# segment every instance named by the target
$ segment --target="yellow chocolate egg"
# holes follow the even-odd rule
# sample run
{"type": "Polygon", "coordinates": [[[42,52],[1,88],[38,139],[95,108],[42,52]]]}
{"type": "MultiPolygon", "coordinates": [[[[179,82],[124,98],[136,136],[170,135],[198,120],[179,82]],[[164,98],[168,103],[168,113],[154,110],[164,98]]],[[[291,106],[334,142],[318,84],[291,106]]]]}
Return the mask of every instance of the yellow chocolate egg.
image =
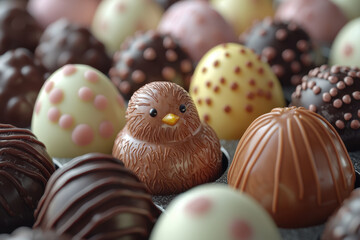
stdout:
{"type": "Polygon", "coordinates": [[[216,46],[207,53],[201,60],[195,70],[190,87],[190,94],[194,101],[198,110],[201,120],[207,122],[215,131],[220,139],[239,139],[250,124],[254,119],[263,114],[269,112],[275,107],[280,107],[285,106],[285,102],[283,92],[279,81],[276,77],[267,63],[261,61],[260,57],[251,50],[239,44],[231,43],[216,46]]]}

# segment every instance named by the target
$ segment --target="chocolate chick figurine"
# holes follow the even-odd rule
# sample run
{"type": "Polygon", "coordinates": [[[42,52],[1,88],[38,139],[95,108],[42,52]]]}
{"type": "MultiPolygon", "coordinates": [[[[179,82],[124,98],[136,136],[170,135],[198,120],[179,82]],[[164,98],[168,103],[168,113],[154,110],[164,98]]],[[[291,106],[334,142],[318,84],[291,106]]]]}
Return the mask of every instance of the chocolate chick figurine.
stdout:
{"type": "Polygon", "coordinates": [[[113,149],[113,155],[123,161],[126,167],[130,168],[147,186],[151,193],[155,195],[165,195],[179,193],[197,185],[215,180],[219,177],[221,170],[221,153],[219,140],[212,128],[206,124],[200,121],[195,105],[187,92],[177,84],[169,82],[153,82],[144,86],[135,92],[129,102],[126,115],[127,123],[117,136],[113,149]]]}

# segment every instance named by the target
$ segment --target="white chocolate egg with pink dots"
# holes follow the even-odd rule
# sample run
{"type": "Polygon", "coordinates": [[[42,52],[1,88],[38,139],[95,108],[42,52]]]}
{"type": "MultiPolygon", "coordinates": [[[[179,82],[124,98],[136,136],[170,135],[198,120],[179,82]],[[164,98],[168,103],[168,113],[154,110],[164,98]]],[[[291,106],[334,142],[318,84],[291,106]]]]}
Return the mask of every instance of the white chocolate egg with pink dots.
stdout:
{"type": "Polygon", "coordinates": [[[284,95],[279,81],[267,63],[261,60],[261,58],[251,50],[242,45],[234,43],[228,43],[216,46],[206,53],[197,66],[193,75],[190,85],[190,94],[194,101],[198,111],[201,120],[207,122],[215,131],[220,139],[234,140],[239,139],[253,120],[265,113],[270,112],[273,108],[285,106],[284,95]]]}
{"type": "Polygon", "coordinates": [[[164,213],[160,216],[151,233],[150,240],[185,240],[262,240],[266,239],[277,240],[281,239],[279,231],[271,217],[268,214],[256,201],[247,195],[234,190],[227,185],[223,184],[205,184],[196,187],[176,197],[169,205],[164,213]]]}
{"type": "Polygon", "coordinates": [[[65,65],[50,76],[44,84],[40,92],[36,101],[33,115],[31,128],[38,139],[44,143],[50,156],[58,158],[71,158],[91,152],[98,152],[111,154],[113,143],[118,132],[122,129],[125,124],[125,112],[126,108],[124,99],[118,92],[116,88],[106,76],[97,70],[87,65],[65,65]]]}

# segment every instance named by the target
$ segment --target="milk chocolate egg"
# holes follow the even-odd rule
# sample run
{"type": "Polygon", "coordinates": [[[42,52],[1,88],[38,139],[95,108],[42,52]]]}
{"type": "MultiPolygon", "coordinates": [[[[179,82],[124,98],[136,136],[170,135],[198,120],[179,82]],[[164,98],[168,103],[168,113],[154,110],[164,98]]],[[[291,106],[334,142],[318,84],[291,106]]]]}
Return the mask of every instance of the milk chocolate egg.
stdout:
{"type": "Polygon", "coordinates": [[[228,173],[228,184],[234,188],[246,193],[255,198],[270,214],[279,227],[292,228],[305,227],[323,223],[342,202],[351,192],[354,188],[355,174],[351,160],[343,143],[334,128],[321,116],[311,111],[301,108],[291,107],[293,108],[277,108],[268,113],[261,116],[254,121],[245,132],[238,145],[228,173]]]}
{"type": "Polygon", "coordinates": [[[241,0],[210,0],[212,5],[227,21],[231,23],[237,35],[239,35],[247,29],[252,25],[254,21],[263,19],[268,16],[272,17],[274,14],[274,12],[272,0],[243,1],[241,0]]]}
{"type": "Polygon", "coordinates": [[[302,84],[297,86],[296,91],[293,93],[292,98],[291,105],[296,106],[301,106],[319,114],[329,121],[339,134],[349,151],[360,150],[360,69],[356,67],[352,68],[348,67],[335,66],[329,67],[324,65],[310,71],[308,75],[304,76],[302,84]]]}
{"type": "Polygon", "coordinates": [[[52,157],[63,158],[70,158],[90,152],[94,152],[111,153],[112,146],[117,133],[125,125],[125,105],[123,99],[109,79],[99,71],[91,67],[84,65],[65,65],[49,77],[41,89],[36,101],[32,121],[32,129],[34,133],[46,146],[49,153],[52,157]]]}
{"type": "Polygon", "coordinates": [[[181,240],[185,239],[190,240],[225,240],[244,239],[261,240],[266,239],[277,240],[281,239],[279,232],[270,216],[266,212],[257,202],[246,194],[235,191],[226,185],[218,184],[206,184],[194,188],[180,195],[171,202],[163,215],[161,215],[150,236],[150,240],[165,240],[169,239],[176,240],[181,240]]]}
{"type": "Polygon", "coordinates": [[[143,33],[139,32],[132,38],[129,38],[122,46],[121,50],[115,53],[113,61],[113,66],[109,72],[110,77],[113,82],[118,88],[122,95],[128,100],[136,90],[148,83],[156,81],[168,81],[176,83],[188,90],[191,77],[194,70],[193,62],[175,39],[170,34],[161,34],[152,30],[143,33]]]}
{"type": "Polygon", "coordinates": [[[260,115],[270,111],[273,107],[281,107],[285,105],[284,97],[281,86],[278,80],[267,63],[263,62],[253,51],[239,44],[230,43],[217,46],[209,51],[202,59],[196,67],[190,86],[190,94],[194,101],[198,110],[201,119],[209,124],[216,132],[220,139],[239,139],[253,120],[260,115]]]}
{"type": "Polygon", "coordinates": [[[170,34],[178,40],[180,44],[194,61],[197,62],[201,59],[206,52],[217,45],[222,43],[233,42],[237,42],[237,37],[231,25],[215,10],[211,6],[207,1],[181,1],[172,5],[164,14],[159,24],[158,29],[161,33],[166,33],[170,34]]]}
{"type": "Polygon", "coordinates": [[[127,37],[132,35],[139,30],[144,30],[155,29],[162,15],[163,11],[160,5],[153,1],[143,0],[106,0],[101,2],[97,9],[93,20],[92,29],[93,34],[101,41],[104,43],[109,54],[111,54],[120,49],[121,44],[127,37]]]}
{"type": "Polygon", "coordinates": [[[332,65],[353,66],[360,67],[360,44],[358,40],[360,39],[360,18],[356,18],[345,25],[340,31],[336,37],[331,48],[329,63],[332,65]]]}

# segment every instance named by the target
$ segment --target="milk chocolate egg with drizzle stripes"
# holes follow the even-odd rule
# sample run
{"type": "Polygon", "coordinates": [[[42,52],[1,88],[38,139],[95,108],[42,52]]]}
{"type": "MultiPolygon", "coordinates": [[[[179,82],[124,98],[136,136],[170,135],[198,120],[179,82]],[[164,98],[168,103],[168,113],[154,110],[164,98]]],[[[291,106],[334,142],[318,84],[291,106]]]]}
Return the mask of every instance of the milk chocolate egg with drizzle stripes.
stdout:
{"type": "Polygon", "coordinates": [[[237,147],[232,164],[229,169],[228,178],[229,185],[254,197],[271,215],[279,227],[291,228],[306,227],[323,223],[351,192],[354,188],[355,178],[354,168],[344,145],[334,128],[321,116],[303,108],[277,108],[268,113],[261,116],[252,123],[244,134],[237,147]]]}

